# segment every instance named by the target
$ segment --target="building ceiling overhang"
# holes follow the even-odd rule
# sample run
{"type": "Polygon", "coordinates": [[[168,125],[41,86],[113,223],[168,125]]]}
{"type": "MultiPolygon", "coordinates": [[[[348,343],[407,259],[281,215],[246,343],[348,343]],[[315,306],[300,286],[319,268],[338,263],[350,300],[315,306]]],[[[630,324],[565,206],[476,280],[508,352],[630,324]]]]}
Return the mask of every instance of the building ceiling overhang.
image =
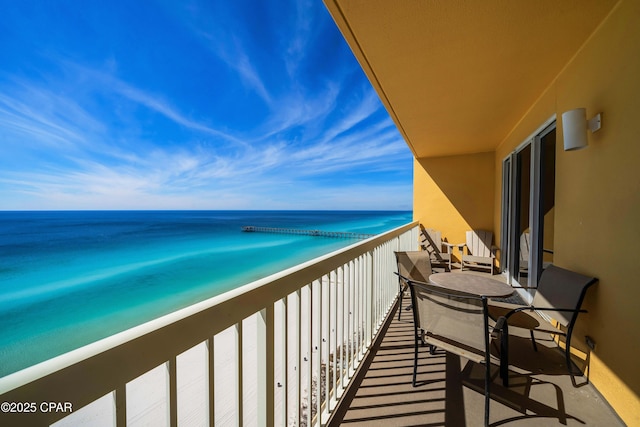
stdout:
{"type": "Polygon", "coordinates": [[[486,0],[482,1],[454,0],[324,0],[339,28],[415,156],[420,158],[492,151],[501,143],[614,7],[618,0],[486,0]]]}

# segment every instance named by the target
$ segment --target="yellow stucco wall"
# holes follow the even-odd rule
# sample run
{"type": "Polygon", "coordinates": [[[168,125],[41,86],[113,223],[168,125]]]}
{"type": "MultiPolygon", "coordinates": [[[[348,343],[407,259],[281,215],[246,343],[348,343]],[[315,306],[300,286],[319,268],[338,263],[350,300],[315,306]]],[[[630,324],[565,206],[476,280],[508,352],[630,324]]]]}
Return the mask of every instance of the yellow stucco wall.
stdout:
{"type": "Polygon", "coordinates": [[[640,0],[624,0],[617,6],[496,151],[495,160],[494,229],[499,230],[500,222],[501,162],[509,153],[553,114],[557,114],[556,190],[554,236],[554,261],[557,265],[599,278],[599,284],[590,290],[585,303],[589,313],[579,319],[574,339],[581,344],[588,333],[596,341],[596,349],[591,355],[589,378],[628,425],[640,425],[640,369],[637,360],[640,349],[640,280],[638,276],[638,243],[640,236],[640,21],[640,0]],[[561,112],[585,106],[589,118],[599,112],[603,112],[603,127],[598,133],[589,135],[589,147],[575,152],[565,152],[562,147],[561,112]]]}
{"type": "Polygon", "coordinates": [[[417,159],[414,163],[414,218],[426,227],[442,231],[443,238],[452,243],[465,243],[465,231],[472,229],[483,229],[493,231],[493,204],[495,192],[493,178],[495,174],[494,163],[494,152],[454,156],[417,159]]]}

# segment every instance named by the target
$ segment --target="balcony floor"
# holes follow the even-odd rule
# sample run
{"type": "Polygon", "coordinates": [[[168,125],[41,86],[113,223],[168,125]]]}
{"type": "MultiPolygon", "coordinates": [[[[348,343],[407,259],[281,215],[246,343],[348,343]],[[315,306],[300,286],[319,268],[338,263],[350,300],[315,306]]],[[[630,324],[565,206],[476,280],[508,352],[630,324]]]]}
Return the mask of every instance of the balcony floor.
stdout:
{"type": "MultiPolygon", "coordinates": [[[[353,385],[346,394],[343,404],[337,410],[330,425],[368,426],[482,426],[484,414],[484,368],[441,350],[430,356],[427,345],[419,349],[418,386],[414,388],[411,383],[413,364],[413,324],[411,311],[403,310],[402,319],[398,321],[396,311],[381,333],[382,337],[372,349],[353,385]]],[[[536,354],[543,354],[549,362],[535,375],[510,372],[510,388],[503,388],[494,366],[494,381],[491,385],[490,425],[540,426],[544,425],[625,426],[585,377],[574,377],[578,387],[574,387],[566,369],[563,353],[556,348],[543,347],[544,337],[538,340],[539,353],[534,353],[529,340],[525,339],[512,345],[511,360],[519,366],[524,366],[516,362],[536,359],[536,354]]]]}

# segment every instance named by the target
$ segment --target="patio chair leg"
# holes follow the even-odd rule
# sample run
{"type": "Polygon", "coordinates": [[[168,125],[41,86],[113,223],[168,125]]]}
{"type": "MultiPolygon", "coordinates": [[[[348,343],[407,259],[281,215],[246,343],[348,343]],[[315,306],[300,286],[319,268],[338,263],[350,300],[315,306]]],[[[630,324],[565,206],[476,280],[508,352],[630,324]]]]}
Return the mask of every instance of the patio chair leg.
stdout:
{"type": "Polygon", "coordinates": [[[413,376],[412,383],[413,387],[416,387],[417,372],[418,360],[418,328],[415,328],[414,345],[414,363],[413,376]]]}
{"type": "Polygon", "coordinates": [[[537,349],[537,345],[535,339],[533,330],[530,330],[530,334],[532,342],[533,347],[535,352],[539,351],[537,349]]]}
{"type": "Polygon", "coordinates": [[[489,427],[489,418],[490,396],[490,375],[489,373],[490,365],[487,365],[486,369],[485,382],[485,404],[484,423],[485,427],[489,427]]]}
{"type": "Polygon", "coordinates": [[[404,292],[401,285],[400,284],[399,296],[399,300],[398,317],[398,321],[400,321],[401,317],[402,308],[402,304],[403,296],[404,292]]]}
{"type": "Polygon", "coordinates": [[[485,334],[484,338],[485,344],[485,380],[484,378],[485,386],[485,404],[484,423],[485,427],[489,427],[490,392],[491,376],[491,370],[490,353],[489,349],[490,345],[490,337],[487,333],[489,326],[488,314],[487,305],[487,301],[486,297],[482,297],[482,301],[484,314],[483,318],[484,322],[484,328],[485,334]]]}
{"type": "Polygon", "coordinates": [[[500,343],[501,347],[500,352],[500,375],[502,379],[504,387],[508,387],[508,353],[508,326],[505,321],[503,329],[501,332],[500,343]]]}
{"type": "Polygon", "coordinates": [[[577,373],[573,371],[573,366],[570,355],[570,349],[568,348],[566,349],[565,350],[565,355],[567,366],[568,371],[569,375],[573,375],[577,373]]]}
{"type": "MultiPolygon", "coordinates": [[[[570,346],[571,336],[572,335],[567,335],[565,341],[565,356],[567,365],[568,373],[572,376],[578,374],[578,372],[573,371],[573,364],[571,360],[570,346]]],[[[579,372],[580,376],[583,372],[579,372]]]]}

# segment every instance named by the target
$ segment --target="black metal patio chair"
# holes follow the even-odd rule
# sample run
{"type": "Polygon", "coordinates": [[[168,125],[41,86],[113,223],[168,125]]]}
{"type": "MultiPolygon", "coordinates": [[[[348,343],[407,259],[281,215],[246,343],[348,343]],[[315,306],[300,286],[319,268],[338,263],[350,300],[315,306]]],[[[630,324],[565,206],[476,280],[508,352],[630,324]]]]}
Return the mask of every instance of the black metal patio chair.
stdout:
{"type": "Polygon", "coordinates": [[[537,350],[534,331],[565,337],[565,357],[570,376],[574,374],[570,354],[570,347],[573,330],[579,313],[585,313],[581,306],[588,288],[597,282],[597,278],[585,276],[550,264],[542,273],[534,298],[530,306],[522,306],[501,302],[491,301],[488,308],[490,317],[496,321],[494,336],[500,337],[501,375],[504,385],[508,387],[508,371],[509,327],[529,329],[534,350],[537,350]],[[544,313],[557,322],[562,328],[557,327],[539,313],[544,313]]]}
{"type": "Polygon", "coordinates": [[[431,354],[435,347],[439,348],[481,365],[485,366],[485,381],[484,388],[485,402],[484,425],[489,426],[489,420],[491,371],[490,364],[500,365],[499,359],[492,355],[490,351],[490,338],[491,334],[488,311],[488,301],[487,297],[456,292],[403,277],[410,289],[413,307],[415,338],[413,381],[413,386],[416,386],[418,362],[418,349],[420,340],[429,345],[431,354]]]}
{"type": "Polygon", "coordinates": [[[427,251],[405,251],[403,252],[395,252],[399,279],[399,300],[398,321],[401,317],[403,296],[407,286],[406,278],[422,282],[428,282],[428,279],[432,272],[431,266],[430,255],[427,251]]]}

